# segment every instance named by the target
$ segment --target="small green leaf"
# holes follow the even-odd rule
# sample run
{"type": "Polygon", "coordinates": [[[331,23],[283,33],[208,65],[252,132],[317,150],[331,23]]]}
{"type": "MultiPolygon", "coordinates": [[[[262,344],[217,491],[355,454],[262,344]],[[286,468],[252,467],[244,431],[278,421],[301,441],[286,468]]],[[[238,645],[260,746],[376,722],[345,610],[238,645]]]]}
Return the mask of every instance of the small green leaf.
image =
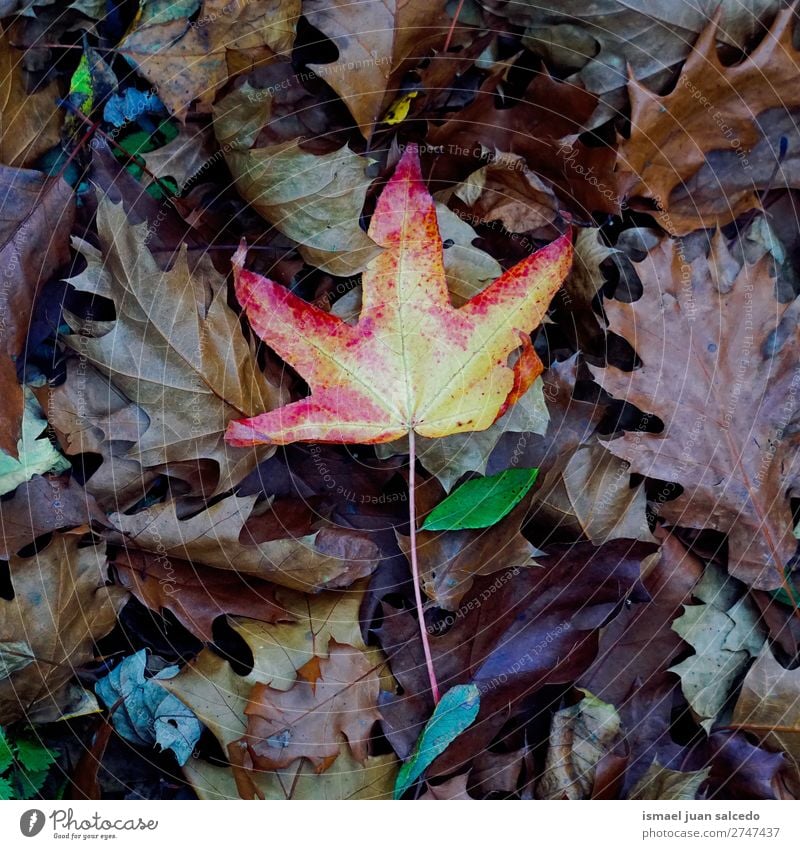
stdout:
{"type": "Polygon", "coordinates": [[[38,741],[22,738],[15,740],[16,756],[16,760],[25,772],[33,773],[48,769],[51,764],[55,762],[56,758],[54,754],[38,741]]]}
{"type": "Polygon", "coordinates": [[[476,685],[458,685],[450,689],[442,698],[422,732],[409,759],[403,764],[397,776],[393,798],[399,799],[436,758],[462,733],[473,723],[478,714],[480,703],[480,694],[476,685]]]}
{"type": "Polygon", "coordinates": [[[421,529],[438,531],[485,528],[494,525],[507,515],[524,497],[536,481],[538,474],[538,468],[530,468],[520,469],[514,468],[489,477],[479,478],[468,481],[441,502],[427,517],[421,529]]]}
{"type": "Polygon", "coordinates": [[[14,777],[17,788],[15,792],[20,799],[31,799],[37,797],[41,791],[49,773],[49,768],[33,772],[17,771],[14,777]]]}
{"type": "Polygon", "coordinates": [[[4,729],[0,726],[0,773],[5,771],[12,765],[14,758],[11,748],[4,729]]]}
{"type": "Polygon", "coordinates": [[[14,790],[10,782],[5,778],[0,776],[0,801],[8,801],[16,798],[14,790]]]}
{"type": "Polygon", "coordinates": [[[76,69],[71,78],[69,94],[74,96],[75,105],[79,106],[81,111],[86,115],[90,114],[93,107],[94,93],[88,56],[84,53],[76,69]]]}

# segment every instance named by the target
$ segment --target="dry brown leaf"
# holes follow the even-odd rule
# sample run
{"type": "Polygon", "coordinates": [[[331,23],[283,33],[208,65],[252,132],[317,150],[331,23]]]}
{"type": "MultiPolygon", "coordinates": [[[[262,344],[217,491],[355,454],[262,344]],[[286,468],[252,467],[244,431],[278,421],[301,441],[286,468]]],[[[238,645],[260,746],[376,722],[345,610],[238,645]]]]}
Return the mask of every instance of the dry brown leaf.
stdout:
{"type": "Polygon", "coordinates": [[[720,9],[722,18],[718,39],[743,50],[761,30],[761,26],[781,5],[780,0],[618,0],[595,0],[590,4],[577,0],[550,0],[546,3],[521,3],[514,0],[480,0],[484,7],[526,28],[523,44],[542,57],[549,68],[557,67],[563,73],[575,71],[567,80],[583,85],[601,98],[603,104],[588,126],[594,127],[619,114],[627,105],[625,89],[630,75],[655,89],[668,81],[671,69],[686,58],[693,43],[715,13],[720,9]]]}
{"type": "Polygon", "coordinates": [[[246,778],[240,778],[232,769],[215,766],[203,760],[190,759],[184,767],[184,774],[200,799],[263,799],[273,801],[296,800],[391,800],[398,766],[393,755],[370,756],[363,765],[354,760],[346,743],[341,741],[339,756],[326,772],[317,775],[309,761],[301,760],[286,770],[247,774],[246,778]]]}
{"type": "Polygon", "coordinates": [[[551,189],[529,168],[522,156],[495,150],[487,153],[491,162],[471,174],[453,189],[453,194],[469,208],[466,219],[483,223],[498,221],[511,233],[522,233],[538,229],[553,222],[557,215],[558,205],[551,189]]]}
{"type": "Polygon", "coordinates": [[[126,456],[129,449],[137,443],[149,425],[149,420],[145,413],[121,394],[112,383],[87,362],[73,357],[66,362],[66,379],[61,385],[40,388],[36,393],[63,452],[72,457],[88,454],[99,454],[103,461],[84,483],[85,490],[106,511],[127,509],[144,497],[150,485],[157,476],[155,471],[143,469],[141,463],[126,456]]]}
{"type": "MultiPolygon", "coordinates": [[[[507,516],[491,528],[476,530],[464,530],[440,532],[420,531],[417,535],[417,548],[421,578],[424,591],[435,604],[447,610],[455,611],[466,594],[471,588],[476,576],[488,575],[501,570],[515,571],[532,565],[537,549],[521,534],[521,526],[529,515],[530,499],[526,498],[507,516]]],[[[396,534],[402,551],[408,556],[410,552],[409,537],[396,534]]]]}
{"type": "Polygon", "coordinates": [[[205,0],[196,20],[191,21],[182,14],[173,20],[162,8],[148,16],[146,6],[144,16],[120,44],[119,51],[138,68],[141,73],[155,85],[162,100],[172,114],[183,119],[189,106],[195,99],[200,99],[199,107],[208,110],[218,88],[224,84],[230,75],[290,51],[294,42],[296,25],[301,5],[300,0],[266,0],[232,3],[228,0],[205,0]]]}
{"type": "Polygon", "coordinates": [[[500,81],[497,75],[486,81],[473,102],[452,115],[441,126],[429,128],[427,139],[433,147],[443,146],[435,155],[430,180],[459,181],[473,171],[483,152],[497,150],[522,156],[532,172],[552,185],[559,197],[588,217],[592,211],[618,212],[620,200],[611,179],[607,185],[597,176],[592,184],[591,175],[611,172],[616,155],[613,150],[601,147],[589,148],[577,139],[583,123],[593,113],[597,98],[579,86],[556,80],[545,74],[537,74],[519,101],[511,101],[510,108],[498,108],[495,102],[500,81]]]}
{"type": "Polygon", "coordinates": [[[167,144],[152,151],[142,154],[146,166],[153,175],[160,178],[171,177],[183,188],[203,167],[210,167],[215,161],[212,135],[207,124],[188,121],[179,127],[178,134],[167,144]]]}
{"type": "Polygon", "coordinates": [[[344,734],[355,760],[362,764],[366,762],[373,725],[380,719],[377,704],[380,687],[380,678],[372,656],[352,647],[332,642],[329,648],[329,657],[319,662],[319,678],[312,682],[300,680],[288,691],[275,690],[265,684],[257,684],[252,688],[245,711],[248,721],[245,739],[254,767],[261,770],[284,769],[299,758],[309,759],[317,772],[324,772],[339,755],[340,735],[344,734]]]}
{"type": "Polygon", "coordinates": [[[181,623],[201,640],[213,642],[213,621],[224,614],[244,616],[267,622],[287,621],[293,618],[276,602],[274,585],[254,578],[247,578],[227,571],[210,569],[150,552],[130,549],[117,552],[111,562],[115,569],[120,584],[127,589],[146,606],[157,612],[169,609],[181,623]]]}
{"type": "Polygon", "coordinates": [[[127,598],[127,593],[119,588],[106,586],[106,559],[104,546],[79,546],[80,534],[57,535],[44,550],[29,558],[12,557],[9,564],[14,595],[13,600],[0,599],[0,724],[5,725],[23,718],[35,722],[50,722],[61,717],[70,679],[81,666],[93,658],[94,642],[112,630],[118,611],[127,598]],[[6,666],[9,659],[20,658],[23,664],[9,675],[6,666]]]}
{"type": "Polygon", "coordinates": [[[775,658],[768,644],[765,644],[761,653],[749,670],[743,684],[741,693],[734,709],[733,724],[739,729],[755,735],[769,750],[786,752],[796,766],[800,768],[800,669],[786,669],[775,658]]]}
{"type": "Polygon", "coordinates": [[[645,774],[633,789],[629,798],[636,800],[652,800],[687,801],[697,799],[700,788],[709,775],[710,769],[706,768],[701,770],[684,772],[671,769],[660,764],[656,761],[650,766],[645,774]]]}
{"type": "Polygon", "coordinates": [[[234,487],[270,451],[238,450],[226,444],[223,437],[228,421],[278,406],[286,399],[280,390],[259,370],[252,346],[244,339],[238,317],[227,305],[225,282],[205,256],[190,273],[184,246],[171,270],[163,273],[147,248],[147,225],[130,225],[122,207],[102,198],[97,215],[102,252],[80,239],[75,243],[88,262],[86,270],[68,281],[78,289],[112,298],[118,313],[110,330],[90,322],[76,326],[85,333],[67,337],[68,344],[105,373],[148,414],[150,425],[128,455],[148,467],[185,461],[215,460],[219,467],[217,489],[221,491],[234,487]]]}
{"type": "Polygon", "coordinates": [[[536,799],[591,799],[598,765],[602,758],[613,750],[620,738],[620,718],[614,706],[601,701],[587,691],[583,691],[583,698],[576,704],[562,709],[554,714],[550,731],[549,746],[542,775],[536,787],[536,799]]]}
{"type": "Polygon", "coordinates": [[[92,519],[104,522],[105,516],[98,508],[93,497],[69,476],[35,475],[29,480],[19,485],[10,499],[3,501],[0,513],[0,559],[7,559],[38,537],[56,530],[87,524],[92,519]]]}
{"type": "Polygon", "coordinates": [[[227,497],[189,518],[181,519],[178,514],[178,504],[173,500],[130,515],[115,512],[108,519],[119,531],[126,544],[165,556],[267,579],[281,585],[305,592],[344,587],[371,573],[377,563],[378,548],[359,532],[337,528],[326,528],[299,538],[275,539],[256,543],[246,524],[251,515],[258,516],[266,505],[256,506],[257,496],[236,497],[227,497]]]}
{"type": "Polygon", "coordinates": [[[0,191],[3,201],[0,217],[0,265],[4,270],[3,284],[0,288],[0,394],[3,398],[4,413],[0,420],[0,449],[16,458],[23,410],[23,392],[17,381],[16,360],[22,353],[27,334],[31,310],[39,286],[61,265],[67,262],[70,255],[68,239],[74,216],[74,199],[72,189],[63,179],[45,176],[39,172],[0,166],[0,191]]]}
{"type": "Polygon", "coordinates": [[[6,32],[0,32],[0,163],[11,166],[24,166],[58,143],[64,113],[58,108],[59,89],[54,79],[33,92],[29,92],[21,62],[24,54],[11,48],[6,32]]]}
{"type": "Polygon", "coordinates": [[[768,259],[732,274],[730,255],[720,234],[715,235],[709,257],[701,256],[688,265],[679,244],[665,238],[636,268],[643,283],[643,297],[631,304],[607,300],[605,306],[611,330],[629,340],[644,364],[629,374],[613,367],[592,369],[599,383],[616,398],[623,399],[664,422],[663,433],[629,432],[604,444],[610,451],[630,463],[632,472],[682,485],[685,491],[677,500],[667,501],[674,493],[668,486],[656,500],[661,514],[676,526],[713,529],[729,535],[729,572],[757,589],[774,589],[782,585],[783,568],[796,549],[788,492],[798,472],[792,466],[797,410],[786,402],[796,394],[795,371],[798,299],[787,305],[776,302],[768,259]]]}
{"type": "Polygon", "coordinates": [[[563,486],[574,514],[584,534],[594,543],[598,545],[613,539],[637,539],[643,541],[653,541],[646,515],[646,493],[641,485],[631,486],[629,464],[611,453],[598,442],[593,442],[576,450],[569,459],[562,473],[563,486]]]}
{"type": "Polygon", "coordinates": [[[720,226],[733,220],[743,212],[761,206],[753,185],[749,191],[741,189],[723,205],[706,214],[702,208],[683,206],[683,214],[671,210],[669,200],[672,190],[681,186],[702,168],[710,151],[735,149],[744,169],[749,168],[748,153],[763,136],[756,117],[770,108],[788,109],[800,105],[800,95],[795,84],[800,66],[800,55],[792,45],[795,11],[791,5],[778,14],[770,30],[748,57],[737,65],[723,66],[717,51],[718,26],[714,22],[705,28],[683,68],[674,89],[668,95],[660,96],[635,79],[629,82],[632,135],[619,146],[620,192],[627,196],[653,199],[662,213],[655,215],[662,226],[671,233],[682,235],[698,228],[720,226]]]}
{"type": "Polygon", "coordinates": [[[422,58],[429,48],[444,41],[449,21],[439,5],[422,0],[384,0],[380,2],[354,3],[350,0],[304,0],[303,14],[313,26],[334,42],[340,52],[335,63],[309,65],[345,102],[363,135],[369,139],[386,103],[389,84],[410,57],[422,58]]]}
{"type": "Polygon", "coordinates": [[[362,271],[367,263],[380,253],[380,249],[360,226],[360,217],[371,179],[367,174],[368,160],[356,154],[346,145],[338,150],[317,155],[300,147],[301,137],[261,147],[253,147],[261,127],[269,122],[272,110],[272,97],[267,90],[254,89],[246,84],[228,95],[214,106],[214,131],[236,183],[237,190],[258,213],[284,234],[298,243],[298,250],[307,262],[337,276],[345,276],[362,271]]]}

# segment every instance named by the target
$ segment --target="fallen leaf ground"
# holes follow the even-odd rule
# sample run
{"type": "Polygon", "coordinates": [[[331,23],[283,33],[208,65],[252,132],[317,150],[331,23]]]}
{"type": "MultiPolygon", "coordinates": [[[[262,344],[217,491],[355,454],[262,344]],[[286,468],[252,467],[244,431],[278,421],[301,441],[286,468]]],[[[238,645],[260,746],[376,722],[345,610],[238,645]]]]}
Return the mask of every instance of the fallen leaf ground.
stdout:
{"type": "Polygon", "coordinates": [[[350,4],[339,0],[29,3],[0,3],[0,397],[0,798],[131,799],[796,799],[800,794],[800,586],[796,585],[800,417],[800,153],[797,12],[782,0],[647,3],[531,4],[492,0],[350,4]],[[573,258],[562,287],[541,284],[542,263],[557,254],[566,271],[570,239],[573,258]],[[497,319],[499,281],[515,281],[521,306],[497,319]],[[428,674],[425,635],[442,698],[437,707],[428,674]],[[411,421],[427,405],[437,422],[411,421]]]}

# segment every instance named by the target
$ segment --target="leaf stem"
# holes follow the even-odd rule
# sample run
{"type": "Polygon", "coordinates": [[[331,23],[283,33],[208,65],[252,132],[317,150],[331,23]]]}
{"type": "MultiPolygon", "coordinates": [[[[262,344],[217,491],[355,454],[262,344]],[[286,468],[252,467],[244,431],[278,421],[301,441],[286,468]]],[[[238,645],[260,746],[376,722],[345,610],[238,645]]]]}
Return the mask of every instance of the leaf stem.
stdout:
{"type": "Polygon", "coordinates": [[[424,611],[417,553],[416,507],[415,496],[416,477],[415,473],[416,455],[415,434],[413,428],[409,430],[409,477],[408,481],[409,495],[410,543],[410,555],[412,576],[421,638],[434,705],[438,704],[440,699],[438,686],[424,616],[424,611]]]}

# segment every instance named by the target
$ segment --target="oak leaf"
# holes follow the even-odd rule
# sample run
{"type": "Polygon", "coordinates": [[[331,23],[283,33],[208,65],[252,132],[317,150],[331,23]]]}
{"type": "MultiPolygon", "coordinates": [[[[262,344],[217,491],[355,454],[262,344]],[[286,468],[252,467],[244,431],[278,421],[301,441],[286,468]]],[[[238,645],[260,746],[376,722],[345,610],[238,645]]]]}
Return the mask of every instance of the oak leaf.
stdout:
{"type": "Polygon", "coordinates": [[[629,82],[632,134],[621,144],[619,153],[620,189],[625,196],[652,198],[664,213],[657,216],[663,227],[672,233],[682,235],[701,227],[720,226],[730,222],[746,210],[761,207],[752,182],[748,191],[745,184],[724,205],[705,214],[702,208],[684,206],[684,214],[672,213],[669,202],[671,191],[682,186],[705,164],[710,151],[735,149],[745,170],[750,167],[747,154],[764,135],[757,119],[760,114],[774,108],[782,111],[800,105],[800,97],[794,84],[800,65],[800,54],[792,46],[795,12],[791,5],[778,14],[771,28],[754,50],[739,65],[723,66],[717,50],[718,22],[710,23],[703,31],[687,61],[673,90],[662,97],[635,79],[629,82]]]}
{"type": "Polygon", "coordinates": [[[407,60],[414,57],[423,58],[428,48],[444,41],[447,22],[439,5],[422,0],[385,0],[381,2],[354,5],[350,0],[305,0],[302,13],[314,27],[332,40],[340,52],[335,63],[328,65],[317,63],[309,65],[345,102],[364,136],[369,139],[387,101],[387,91],[407,60]]]}
{"type": "Polygon", "coordinates": [[[371,573],[377,562],[378,550],[376,545],[357,532],[339,528],[326,528],[299,538],[274,539],[256,543],[246,525],[247,520],[264,506],[256,507],[257,496],[234,496],[227,497],[189,518],[180,518],[177,503],[173,501],[151,507],[131,515],[116,513],[108,517],[126,544],[170,557],[267,579],[284,586],[307,592],[350,585],[356,580],[371,573]]]}
{"type": "Polygon", "coordinates": [[[788,492],[794,484],[791,457],[797,438],[796,378],[795,371],[798,299],[784,305],[777,302],[768,259],[738,269],[719,233],[713,238],[710,253],[689,263],[680,244],[665,238],[636,268],[643,285],[642,298],[630,304],[608,299],[604,305],[611,330],[631,342],[643,365],[630,373],[616,368],[592,368],[595,378],[611,394],[664,421],[663,433],[629,432],[604,444],[612,453],[630,462],[632,472],[682,485],[684,492],[673,501],[674,487],[657,498],[660,514],[673,524],[728,533],[730,573],[758,589],[775,589],[783,584],[782,572],[796,548],[788,492]]]}
{"type": "Polygon", "coordinates": [[[655,89],[668,80],[671,69],[687,57],[696,38],[717,10],[721,10],[721,25],[717,36],[722,42],[742,50],[761,30],[761,24],[781,6],[779,0],[753,0],[745,4],[736,0],[595,0],[590,6],[578,0],[549,0],[547,4],[520,3],[507,0],[481,0],[481,4],[490,11],[526,28],[522,44],[543,58],[547,68],[557,67],[561,73],[575,72],[567,78],[567,83],[583,85],[601,98],[602,104],[586,129],[594,128],[627,107],[625,89],[629,75],[655,89]]]}
{"type": "Polygon", "coordinates": [[[368,233],[384,250],[364,271],[361,318],[355,327],[301,300],[283,287],[244,268],[244,247],[233,257],[236,294],[256,332],[309,382],[312,396],[256,418],[230,423],[226,437],[233,445],[282,444],[299,441],[378,443],[390,441],[413,431],[429,438],[488,428],[543,370],[526,334],[539,323],[568,270],[571,257],[571,241],[566,235],[515,266],[458,310],[450,304],[434,204],[423,184],[416,147],[410,145],[378,202],[368,233]],[[524,352],[513,369],[508,367],[508,358],[523,343],[524,352]]]}
{"type": "Polygon", "coordinates": [[[800,670],[785,668],[776,660],[769,646],[765,644],[760,654],[749,670],[743,684],[741,693],[734,709],[733,724],[741,730],[754,735],[765,744],[767,749],[786,753],[796,766],[800,765],[800,670]]]}
{"type": "Polygon", "coordinates": [[[345,735],[355,760],[363,764],[368,756],[368,744],[373,725],[380,719],[377,706],[381,680],[370,655],[352,647],[331,642],[328,658],[319,663],[319,677],[314,681],[299,681],[288,691],[275,690],[265,684],[256,684],[251,690],[245,712],[248,723],[245,739],[255,769],[283,769],[299,758],[309,759],[318,772],[324,772],[338,756],[340,735],[345,735]]]}
{"type": "Polygon", "coordinates": [[[35,391],[63,453],[69,457],[94,454],[101,458],[100,464],[84,481],[85,492],[96,499],[99,506],[107,510],[126,510],[141,500],[157,475],[156,470],[145,470],[137,459],[127,456],[129,450],[137,443],[149,425],[149,419],[142,409],[130,401],[106,378],[88,362],[73,356],[65,364],[66,380],[60,385],[48,385],[35,391]]]}
{"type": "Polygon", "coordinates": [[[110,631],[116,621],[117,612],[127,598],[127,593],[119,588],[106,586],[106,567],[105,546],[79,547],[80,534],[57,535],[44,550],[29,558],[12,557],[9,563],[14,600],[0,600],[0,659],[9,643],[27,644],[27,650],[14,649],[14,656],[27,655],[25,664],[9,674],[3,671],[7,665],[0,660],[0,724],[5,725],[24,717],[31,721],[53,721],[60,718],[70,680],[77,669],[92,659],[94,643],[110,631]]]}
{"type": "Polygon", "coordinates": [[[695,653],[671,667],[671,671],[679,675],[683,692],[702,727],[709,731],[726,702],[737,680],[752,658],[757,655],[764,643],[766,636],[759,622],[757,610],[748,597],[736,599],[736,589],[733,582],[713,564],[709,564],[702,578],[693,592],[701,603],[685,606],[683,614],[672,623],[674,631],[695,649],[695,653]]]}
{"type": "Polygon", "coordinates": [[[223,442],[222,435],[230,419],[280,404],[283,394],[258,368],[252,348],[244,338],[237,315],[227,306],[225,282],[205,256],[190,272],[185,245],[179,252],[172,269],[163,273],[147,247],[147,226],[130,224],[122,207],[102,198],[98,208],[98,228],[102,250],[77,239],[75,243],[87,261],[87,269],[68,281],[78,289],[113,299],[117,312],[116,320],[109,329],[98,322],[72,322],[77,332],[66,339],[71,346],[111,378],[114,384],[145,411],[151,423],[128,455],[148,467],[173,462],[213,459],[219,466],[218,490],[232,489],[264,456],[257,452],[237,450],[223,442]]]}
{"type": "Polygon", "coordinates": [[[118,551],[111,561],[120,584],[138,598],[144,605],[157,612],[168,610],[190,631],[204,641],[213,643],[213,623],[219,617],[226,614],[244,616],[269,622],[292,620],[276,601],[274,585],[259,579],[232,574],[229,570],[216,570],[151,552],[133,549],[118,551]]]}

